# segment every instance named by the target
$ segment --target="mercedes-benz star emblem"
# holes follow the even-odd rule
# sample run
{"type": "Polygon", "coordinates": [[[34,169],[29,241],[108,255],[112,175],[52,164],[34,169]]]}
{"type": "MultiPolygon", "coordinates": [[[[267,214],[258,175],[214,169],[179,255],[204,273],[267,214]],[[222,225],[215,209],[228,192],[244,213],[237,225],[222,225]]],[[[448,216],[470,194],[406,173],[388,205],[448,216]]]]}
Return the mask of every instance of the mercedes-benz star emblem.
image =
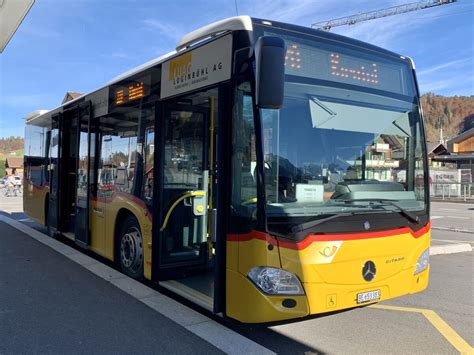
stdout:
{"type": "Polygon", "coordinates": [[[369,230],[370,228],[370,224],[367,220],[366,222],[365,220],[364,225],[365,230],[369,230]]]}
{"type": "Polygon", "coordinates": [[[364,279],[368,282],[372,281],[375,277],[376,273],[376,268],[375,263],[369,260],[364,265],[362,269],[362,275],[364,279]]]}

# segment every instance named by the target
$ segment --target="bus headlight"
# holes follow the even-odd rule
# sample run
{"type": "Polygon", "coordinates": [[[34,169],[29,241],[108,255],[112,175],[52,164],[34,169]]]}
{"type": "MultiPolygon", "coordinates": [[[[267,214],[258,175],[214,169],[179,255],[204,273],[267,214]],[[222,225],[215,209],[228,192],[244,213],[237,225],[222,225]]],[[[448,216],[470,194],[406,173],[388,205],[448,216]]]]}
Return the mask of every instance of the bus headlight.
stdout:
{"type": "Polygon", "coordinates": [[[275,295],[300,295],[304,294],[303,288],[298,278],[294,274],[284,270],[276,268],[259,266],[251,269],[247,276],[254,284],[266,294],[275,295]]]}
{"type": "Polygon", "coordinates": [[[421,254],[417,262],[414,274],[415,275],[423,271],[428,267],[429,263],[429,248],[428,248],[421,254]]]}

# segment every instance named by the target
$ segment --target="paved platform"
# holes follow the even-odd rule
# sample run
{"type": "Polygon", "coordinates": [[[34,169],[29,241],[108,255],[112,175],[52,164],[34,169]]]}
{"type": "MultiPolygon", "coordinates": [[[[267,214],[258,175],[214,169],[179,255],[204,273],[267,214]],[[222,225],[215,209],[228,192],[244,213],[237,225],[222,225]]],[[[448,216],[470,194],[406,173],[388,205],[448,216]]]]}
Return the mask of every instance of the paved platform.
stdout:
{"type": "Polygon", "coordinates": [[[218,349],[194,334],[148,307],[75,263],[3,222],[0,223],[0,353],[32,353],[41,352],[66,353],[73,352],[96,353],[154,353],[158,352],[175,353],[221,353],[218,349]]]}
{"type": "Polygon", "coordinates": [[[243,351],[251,353],[272,353],[263,347],[207,317],[126,276],[78,251],[10,218],[0,215],[0,353],[177,353],[239,353],[243,351]]]}

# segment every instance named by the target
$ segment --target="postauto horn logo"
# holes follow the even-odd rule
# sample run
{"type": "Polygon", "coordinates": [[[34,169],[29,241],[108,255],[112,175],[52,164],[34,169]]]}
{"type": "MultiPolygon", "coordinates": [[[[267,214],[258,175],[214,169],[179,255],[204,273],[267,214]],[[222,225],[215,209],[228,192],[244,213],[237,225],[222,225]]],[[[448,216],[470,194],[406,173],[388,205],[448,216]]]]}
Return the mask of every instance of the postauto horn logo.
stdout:
{"type": "MultiPolygon", "coordinates": [[[[193,68],[192,56],[192,52],[188,52],[170,61],[169,75],[168,79],[173,82],[173,85],[178,86],[185,85],[189,82],[193,84],[200,82],[207,79],[209,72],[208,66],[204,66],[196,68],[193,68]]],[[[222,70],[222,62],[214,65],[213,71],[222,70]]]]}
{"type": "Polygon", "coordinates": [[[186,80],[187,76],[191,73],[192,69],[192,52],[188,52],[178,57],[173,59],[170,61],[169,76],[168,80],[173,81],[173,84],[177,84],[186,80]]]}

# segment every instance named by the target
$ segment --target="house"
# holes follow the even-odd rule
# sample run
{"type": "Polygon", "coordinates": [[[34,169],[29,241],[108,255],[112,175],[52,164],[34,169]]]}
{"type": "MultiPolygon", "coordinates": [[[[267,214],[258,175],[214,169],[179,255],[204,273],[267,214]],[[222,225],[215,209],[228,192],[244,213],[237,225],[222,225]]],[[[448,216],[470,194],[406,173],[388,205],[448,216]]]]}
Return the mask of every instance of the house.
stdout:
{"type": "Polygon", "coordinates": [[[79,97],[84,95],[83,93],[73,92],[67,92],[65,95],[65,96],[62,101],[62,105],[63,104],[67,102],[71,101],[79,97]]]}
{"type": "Polygon", "coordinates": [[[446,148],[449,154],[450,155],[439,155],[430,159],[433,161],[440,162],[446,164],[450,163],[458,169],[463,169],[464,182],[471,183],[474,175],[474,127],[463,132],[457,136],[448,140],[446,144],[446,148]]]}
{"type": "Polygon", "coordinates": [[[447,147],[450,152],[454,154],[463,155],[470,154],[474,154],[474,128],[472,128],[467,130],[455,137],[447,141],[447,147]]]}
{"type": "Polygon", "coordinates": [[[427,148],[428,152],[429,166],[433,168],[441,167],[445,166],[445,163],[436,160],[437,157],[442,156],[449,155],[450,153],[449,152],[443,143],[429,143],[427,148]]]}
{"type": "Polygon", "coordinates": [[[17,157],[8,157],[7,156],[5,165],[6,171],[7,175],[23,175],[23,158],[17,157]]]}

